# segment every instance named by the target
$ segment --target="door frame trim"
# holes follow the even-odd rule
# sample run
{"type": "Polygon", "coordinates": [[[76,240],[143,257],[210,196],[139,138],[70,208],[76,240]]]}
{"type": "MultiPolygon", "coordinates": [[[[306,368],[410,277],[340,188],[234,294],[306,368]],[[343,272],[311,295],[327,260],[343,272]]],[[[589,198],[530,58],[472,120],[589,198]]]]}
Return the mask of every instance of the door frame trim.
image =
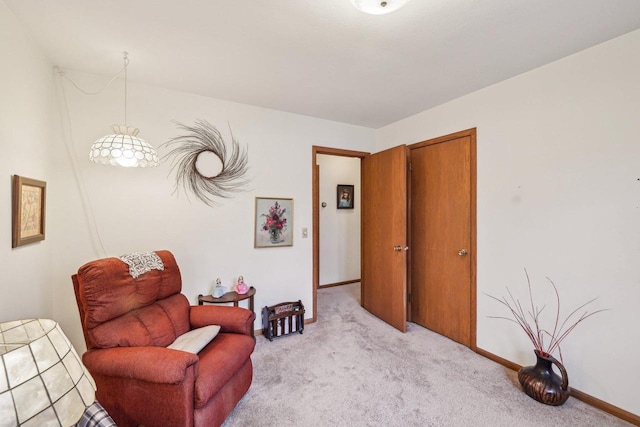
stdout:
{"type": "Polygon", "coordinates": [[[471,211],[470,226],[471,234],[470,239],[470,254],[471,258],[470,275],[471,286],[470,315],[470,349],[477,352],[477,255],[477,213],[476,209],[477,197],[477,128],[471,128],[466,130],[461,131],[439,137],[408,145],[409,149],[412,150],[464,137],[470,137],[470,207],[471,211]]]}
{"type": "Polygon", "coordinates": [[[357,158],[361,160],[371,154],[366,152],[319,146],[312,146],[312,255],[313,259],[312,280],[313,292],[312,290],[313,310],[312,322],[317,322],[317,293],[319,286],[319,229],[319,169],[316,158],[318,154],[357,158]]]}

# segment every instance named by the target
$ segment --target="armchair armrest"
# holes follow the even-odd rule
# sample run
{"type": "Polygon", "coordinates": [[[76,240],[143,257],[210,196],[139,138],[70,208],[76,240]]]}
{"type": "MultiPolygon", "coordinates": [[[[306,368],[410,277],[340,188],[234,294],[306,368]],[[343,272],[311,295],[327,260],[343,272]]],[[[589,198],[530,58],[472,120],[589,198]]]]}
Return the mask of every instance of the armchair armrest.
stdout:
{"type": "Polygon", "coordinates": [[[255,314],[251,311],[242,307],[222,306],[190,306],[190,321],[192,329],[210,325],[221,325],[221,333],[237,333],[247,335],[251,335],[255,314]]]}
{"type": "Polygon", "coordinates": [[[151,347],[119,347],[89,350],[82,355],[83,362],[91,373],[111,377],[118,377],[130,379],[136,379],[154,383],[175,384],[181,383],[186,376],[187,370],[190,366],[197,364],[199,360],[198,355],[162,347],[151,347]]]}

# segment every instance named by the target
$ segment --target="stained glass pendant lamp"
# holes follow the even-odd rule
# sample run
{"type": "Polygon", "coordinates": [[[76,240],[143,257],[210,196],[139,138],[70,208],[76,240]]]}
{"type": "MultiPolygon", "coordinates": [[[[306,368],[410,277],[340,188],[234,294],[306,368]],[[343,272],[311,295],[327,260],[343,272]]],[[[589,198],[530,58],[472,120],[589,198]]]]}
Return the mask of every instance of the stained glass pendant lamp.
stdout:
{"type": "Polygon", "coordinates": [[[399,9],[409,2],[409,0],[351,0],[351,1],[355,8],[365,13],[376,15],[380,15],[390,13],[399,9]]]}
{"type": "Polygon", "coordinates": [[[108,165],[127,167],[152,167],[159,165],[158,155],[155,149],[148,142],[143,139],[138,137],[139,129],[127,126],[127,67],[129,62],[127,52],[124,52],[125,95],[124,100],[125,125],[112,125],[113,133],[102,137],[93,143],[89,155],[89,159],[93,162],[108,165]]]}
{"type": "Polygon", "coordinates": [[[28,319],[0,323],[0,426],[12,426],[35,427],[40,426],[63,427],[74,425],[82,416],[86,408],[94,403],[96,386],[94,380],[82,363],[79,356],[57,323],[49,319],[28,319]]]}

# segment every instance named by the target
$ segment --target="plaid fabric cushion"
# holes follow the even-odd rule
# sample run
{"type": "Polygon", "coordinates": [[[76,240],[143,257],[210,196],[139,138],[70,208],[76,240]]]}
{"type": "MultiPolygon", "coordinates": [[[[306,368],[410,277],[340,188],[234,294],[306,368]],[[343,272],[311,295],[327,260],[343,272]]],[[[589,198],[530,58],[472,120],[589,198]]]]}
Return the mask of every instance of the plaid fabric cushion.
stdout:
{"type": "Polygon", "coordinates": [[[116,424],[103,407],[96,401],[91,406],[87,407],[83,415],[75,427],[117,427],[116,424]]]}

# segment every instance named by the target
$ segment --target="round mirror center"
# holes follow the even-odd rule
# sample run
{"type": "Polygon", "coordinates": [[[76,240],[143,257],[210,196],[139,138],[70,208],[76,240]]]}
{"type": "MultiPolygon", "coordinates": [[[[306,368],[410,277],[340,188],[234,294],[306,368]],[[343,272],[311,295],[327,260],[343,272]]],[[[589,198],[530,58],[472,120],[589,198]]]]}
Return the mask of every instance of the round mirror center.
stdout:
{"type": "Polygon", "coordinates": [[[217,155],[210,151],[202,151],[198,156],[196,162],[196,168],[199,174],[206,178],[212,178],[218,176],[222,171],[223,165],[221,159],[217,155]]]}

